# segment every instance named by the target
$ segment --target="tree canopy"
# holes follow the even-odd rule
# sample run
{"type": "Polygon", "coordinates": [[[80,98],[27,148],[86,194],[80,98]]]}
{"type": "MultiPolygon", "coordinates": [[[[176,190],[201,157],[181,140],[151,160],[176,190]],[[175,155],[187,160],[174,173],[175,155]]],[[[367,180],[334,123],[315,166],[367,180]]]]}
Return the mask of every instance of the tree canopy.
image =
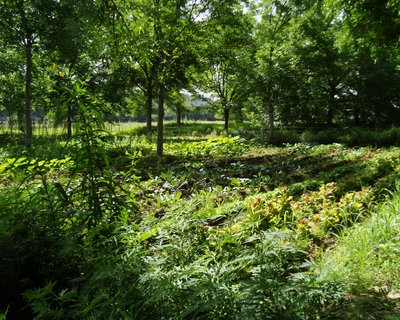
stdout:
{"type": "Polygon", "coordinates": [[[157,119],[157,155],[163,155],[163,125],[166,109],[179,110],[179,100],[165,98],[177,94],[184,89],[203,99],[209,108],[195,108],[197,112],[211,112],[225,121],[225,131],[228,127],[231,114],[237,115],[237,120],[250,119],[263,127],[272,135],[276,127],[345,127],[351,125],[365,127],[385,127],[398,124],[400,117],[400,53],[399,47],[400,21],[397,1],[296,0],[226,1],[200,0],[140,0],[134,1],[114,0],[90,1],[20,0],[16,1],[1,1],[0,17],[1,75],[0,111],[6,112],[11,124],[16,117],[29,142],[32,136],[32,124],[38,114],[66,123],[70,136],[72,132],[73,107],[55,98],[63,93],[57,89],[57,72],[63,69],[87,83],[89,92],[103,100],[103,112],[106,119],[135,115],[147,119],[147,133],[151,135],[153,118],[157,119]]]}

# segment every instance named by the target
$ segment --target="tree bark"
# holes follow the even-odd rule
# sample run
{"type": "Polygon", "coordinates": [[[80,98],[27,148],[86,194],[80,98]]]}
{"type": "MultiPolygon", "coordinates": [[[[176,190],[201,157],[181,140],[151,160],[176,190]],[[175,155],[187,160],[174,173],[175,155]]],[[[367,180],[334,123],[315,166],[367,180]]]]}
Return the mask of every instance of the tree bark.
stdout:
{"type": "Polygon", "coordinates": [[[224,108],[224,128],[227,133],[229,126],[229,124],[230,108],[224,108]]]}
{"type": "Polygon", "coordinates": [[[158,111],[157,132],[157,151],[156,153],[158,157],[162,157],[163,155],[163,136],[164,116],[164,107],[165,91],[165,87],[163,83],[159,83],[158,102],[158,111]]]}
{"type": "Polygon", "coordinates": [[[272,97],[272,90],[269,90],[267,101],[268,116],[269,118],[269,131],[270,139],[274,138],[273,137],[274,131],[274,107],[272,97]]]}
{"type": "Polygon", "coordinates": [[[178,127],[181,126],[182,112],[182,110],[178,107],[176,110],[176,123],[178,127]]]}
{"type": "Polygon", "coordinates": [[[273,101],[273,62],[272,57],[273,59],[274,47],[270,48],[268,65],[269,75],[267,82],[267,103],[269,122],[269,133],[271,141],[273,139],[274,131],[274,113],[275,113],[273,101]]]}
{"type": "Polygon", "coordinates": [[[25,107],[24,111],[25,121],[25,137],[27,145],[30,146],[32,142],[32,108],[31,104],[32,96],[32,69],[33,61],[32,54],[34,41],[33,36],[33,32],[29,26],[28,23],[25,11],[25,0],[19,0],[17,4],[18,9],[20,17],[22,21],[22,26],[24,33],[24,38],[22,41],[24,45],[25,49],[26,66],[25,75],[25,107]]]}

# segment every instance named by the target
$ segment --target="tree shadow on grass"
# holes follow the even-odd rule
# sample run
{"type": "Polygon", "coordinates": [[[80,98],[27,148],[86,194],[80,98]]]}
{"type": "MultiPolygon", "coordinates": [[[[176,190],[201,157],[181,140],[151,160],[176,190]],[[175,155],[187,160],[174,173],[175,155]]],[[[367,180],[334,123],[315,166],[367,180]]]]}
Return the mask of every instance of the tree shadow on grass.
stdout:
{"type": "MultiPolygon", "coordinates": [[[[225,187],[232,186],[232,179],[242,179],[248,181],[251,186],[258,187],[262,184],[266,190],[272,190],[278,187],[287,187],[293,195],[299,195],[304,192],[317,190],[324,183],[335,182],[338,188],[338,196],[350,191],[358,191],[365,187],[378,185],[380,189],[394,189],[396,179],[395,162],[390,158],[382,160],[377,164],[371,160],[370,155],[366,156],[362,154],[356,158],[349,160],[344,157],[346,150],[340,156],[335,153],[314,154],[310,151],[299,150],[292,152],[286,152],[283,148],[281,153],[259,156],[247,156],[219,158],[214,158],[207,156],[195,158],[183,158],[178,156],[170,155],[160,158],[150,156],[142,158],[137,164],[138,169],[145,177],[158,175],[167,170],[180,176],[186,176],[188,180],[205,180],[204,184],[196,184],[197,188],[205,188],[218,185],[225,187]]],[[[188,186],[194,185],[188,182],[188,186]]]]}
{"type": "Polygon", "coordinates": [[[386,320],[400,320],[400,298],[391,296],[391,294],[385,290],[381,291],[373,291],[361,294],[350,296],[346,299],[340,308],[337,313],[337,319],[340,320],[354,319],[373,320],[377,319],[386,320]]]}

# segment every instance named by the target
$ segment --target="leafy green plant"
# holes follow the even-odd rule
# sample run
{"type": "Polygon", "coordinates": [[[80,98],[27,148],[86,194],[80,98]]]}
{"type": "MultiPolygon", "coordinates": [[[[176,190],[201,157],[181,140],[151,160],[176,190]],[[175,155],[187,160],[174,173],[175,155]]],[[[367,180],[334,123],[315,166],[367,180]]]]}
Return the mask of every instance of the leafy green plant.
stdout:
{"type": "MultiPolygon", "coordinates": [[[[63,318],[65,314],[60,310],[51,310],[46,301],[57,300],[62,293],[50,293],[70,284],[80,277],[92,255],[113,243],[107,238],[121,221],[122,201],[124,190],[115,184],[115,177],[108,169],[108,156],[105,150],[103,141],[105,133],[100,114],[95,108],[95,103],[81,82],[76,82],[74,102],[78,108],[78,122],[76,138],[72,144],[75,151],[72,156],[60,159],[42,160],[26,157],[8,160],[1,165],[0,172],[3,177],[14,178],[18,182],[5,190],[17,193],[8,195],[8,203],[0,203],[2,210],[2,221],[10,227],[4,235],[11,239],[6,252],[14,251],[14,257],[4,257],[9,260],[13,267],[7,276],[11,279],[19,278],[21,285],[13,289],[16,296],[33,287],[43,287],[27,295],[39,317],[50,318],[63,318]],[[44,283],[52,283],[51,287],[44,283]]],[[[66,294],[59,302],[64,306],[66,294]]],[[[2,195],[7,195],[3,190],[2,195]]]]}
{"type": "Polygon", "coordinates": [[[0,313],[0,320],[6,320],[7,316],[7,312],[3,313],[0,313]]]}
{"type": "Polygon", "coordinates": [[[300,142],[301,140],[299,135],[297,132],[289,130],[280,130],[278,131],[274,131],[272,137],[268,136],[267,141],[271,144],[277,146],[281,146],[285,144],[295,144],[300,142]]]}
{"type": "Polygon", "coordinates": [[[262,227],[268,227],[279,226],[281,227],[292,221],[292,217],[291,202],[293,199],[293,197],[289,195],[287,188],[280,188],[266,195],[268,196],[263,198],[258,197],[254,198],[249,204],[249,208],[248,217],[250,224],[254,224],[257,228],[262,227]]]}
{"type": "Polygon", "coordinates": [[[299,233],[305,232],[310,234],[317,239],[322,239],[330,234],[330,232],[337,233],[345,227],[349,226],[360,220],[367,215],[367,210],[371,207],[373,199],[373,191],[369,188],[365,188],[358,192],[351,192],[346,194],[338,200],[336,195],[337,189],[335,183],[329,183],[321,186],[319,190],[304,194],[299,201],[291,203],[292,212],[297,218],[297,227],[299,233]]]}
{"type": "MultiPolygon", "coordinates": [[[[12,308],[10,313],[15,316],[15,309],[20,308],[22,303],[21,298],[22,291],[34,287],[39,287],[47,281],[57,279],[61,286],[79,274],[78,270],[83,262],[76,249],[79,242],[71,220],[73,216],[68,197],[65,190],[62,186],[57,175],[71,166],[71,159],[67,158],[59,160],[39,161],[35,159],[21,158],[17,159],[10,159],[5,169],[14,176],[21,176],[21,172],[25,173],[22,180],[17,186],[11,186],[1,193],[7,203],[0,203],[2,213],[1,217],[3,225],[7,226],[7,231],[1,232],[1,236],[9,240],[0,242],[5,259],[10,268],[5,269],[5,279],[15,282],[13,286],[7,290],[7,285],[1,286],[9,292],[3,301],[8,301],[12,308]]],[[[20,316],[30,317],[24,310],[20,316]]]]}
{"type": "Polygon", "coordinates": [[[198,158],[212,157],[215,159],[237,156],[241,155],[245,148],[245,144],[244,140],[237,137],[228,137],[220,136],[216,138],[211,138],[205,141],[195,142],[189,142],[185,143],[181,142],[178,144],[170,144],[167,150],[170,150],[175,153],[178,157],[189,158],[198,158]]]}
{"type": "Polygon", "coordinates": [[[310,274],[302,272],[309,267],[304,258],[305,252],[299,248],[287,241],[287,234],[264,232],[261,236],[261,240],[255,249],[254,266],[250,269],[251,277],[243,283],[241,290],[242,309],[240,318],[247,319],[319,319],[330,313],[338,306],[343,297],[344,292],[342,282],[325,282],[319,281],[310,274]]]}
{"type": "Polygon", "coordinates": [[[311,131],[306,131],[302,133],[301,137],[301,141],[305,143],[313,143],[328,144],[337,143],[341,142],[341,136],[343,135],[343,131],[342,131],[338,129],[325,129],[327,130],[311,131]]]}
{"type": "Polygon", "coordinates": [[[337,278],[346,279],[349,283],[352,289],[357,292],[363,292],[374,289],[375,286],[392,288],[397,291],[400,287],[398,279],[398,266],[399,262],[397,245],[399,238],[399,222],[398,213],[400,204],[398,191],[392,197],[387,199],[386,203],[379,206],[372,212],[370,217],[360,224],[356,224],[343,233],[338,242],[336,247],[326,253],[319,266],[322,277],[329,278],[337,278]]]}
{"type": "Polygon", "coordinates": [[[399,145],[400,139],[400,135],[399,128],[396,127],[377,129],[352,128],[350,129],[330,129],[315,131],[306,131],[301,134],[301,141],[307,143],[318,143],[323,144],[342,143],[348,146],[365,146],[386,147],[399,145]]]}

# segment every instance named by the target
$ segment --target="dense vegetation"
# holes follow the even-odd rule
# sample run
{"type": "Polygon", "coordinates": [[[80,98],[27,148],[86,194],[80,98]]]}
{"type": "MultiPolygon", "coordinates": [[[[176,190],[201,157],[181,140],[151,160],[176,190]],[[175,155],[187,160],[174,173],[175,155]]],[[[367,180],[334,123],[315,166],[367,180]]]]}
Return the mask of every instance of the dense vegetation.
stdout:
{"type": "Polygon", "coordinates": [[[92,106],[112,120],[134,116],[147,121],[147,133],[152,132],[152,118],[157,119],[157,155],[163,154],[163,121],[165,116],[176,117],[178,125],[183,116],[224,119],[226,131],[233,116],[238,121],[250,120],[273,135],[276,127],[300,129],[361,127],[376,128],[398,125],[400,118],[399,36],[400,32],[398,0],[377,1],[313,0],[309,1],[279,0],[240,1],[236,0],[139,0],[135,1],[113,0],[82,1],[30,0],[11,1],[1,0],[0,5],[0,110],[13,128],[24,131],[28,145],[32,137],[32,121],[65,126],[69,137],[82,99],[90,97],[92,106]]]}
{"type": "MultiPolygon", "coordinates": [[[[0,173],[1,245],[1,309],[14,319],[142,319],[396,319],[399,284],[399,197],[396,187],[400,166],[400,148],[350,147],[343,144],[300,143],[281,146],[264,146],[256,140],[219,135],[222,124],[203,124],[167,125],[165,157],[154,157],[155,145],[151,138],[139,134],[143,127],[121,128],[108,135],[93,121],[81,127],[73,140],[54,135],[34,136],[34,147],[28,152],[21,150],[20,136],[4,135],[0,173]]],[[[246,127],[238,129],[245,135],[246,127]]]]}
{"type": "Polygon", "coordinates": [[[400,21],[398,0],[309,0],[128,0],[0,0],[0,262],[0,317],[14,319],[399,319],[399,213],[400,131],[400,21]],[[187,122],[191,119],[220,120],[215,122],[187,122]],[[130,126],[130,119],[147,123],[130,126]],[[176,118],[176,124],[163,122],[176,118]]]}

